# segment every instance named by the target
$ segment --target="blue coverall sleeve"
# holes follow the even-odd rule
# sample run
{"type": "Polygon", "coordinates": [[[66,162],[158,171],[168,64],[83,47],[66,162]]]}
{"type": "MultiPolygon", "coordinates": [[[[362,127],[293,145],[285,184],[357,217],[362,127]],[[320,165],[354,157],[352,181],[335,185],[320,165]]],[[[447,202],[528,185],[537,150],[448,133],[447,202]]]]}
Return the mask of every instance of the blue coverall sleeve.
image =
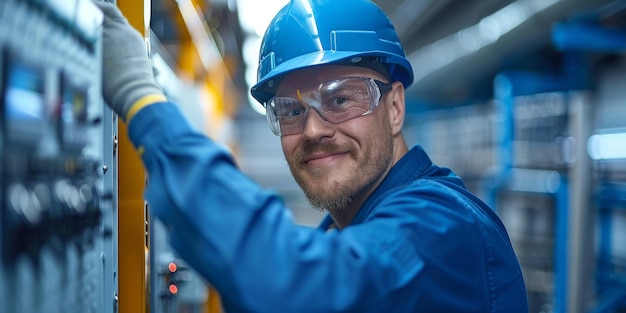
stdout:
{"type": "Polygon", "coordinates": [[[487,308],[488,297],[494,297],[494,290],[487,296],[485,261],[481,251],[482,239],[472,222],[472,215],[450,209],[449,197],[435,191],[416,195],[427,199],[417,204],[415,190],[404,191],[380,204],[374,220],[338,231],[323,231],[296,225],[281,199],[275,193],[262,189],[237,168],[230,154],[222,147],[191,128],[173,103],[153,104],[140,111],[129,124],[129,136],[141,154],[149,176],[148,187],[145,196],[153,213],[169,227],[173,247],[183,259],[218,289],[228,312],[299,312],[415,312],[418,305],[426,312],[439,309],[434,305],[449,303],[459,312],[496,312],[487,308]]]}

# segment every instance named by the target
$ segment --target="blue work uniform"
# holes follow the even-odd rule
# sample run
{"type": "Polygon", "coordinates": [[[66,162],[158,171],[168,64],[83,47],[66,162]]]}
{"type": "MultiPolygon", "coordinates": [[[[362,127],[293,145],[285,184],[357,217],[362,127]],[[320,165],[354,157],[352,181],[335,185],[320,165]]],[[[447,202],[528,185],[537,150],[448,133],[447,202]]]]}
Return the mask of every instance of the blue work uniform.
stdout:
{"type": "Polygon", "coordinates": [[[525,288],[520,268],[504,226],[494,212],[466,189],[460,178],[448,169],[434,165],[419,146],[413,147],[393,168],[360,210],[351,225],[341,230],[330,227],[332,219],[327,216],[318,229],[296,225],[280,196],[259,186],[237,168],[229,152],[192,128],[172,103],[159,103],[143,108],[129,123],[129,136],[141,154],[149,176],[149,181],[145,196],[154,214],[168,225],[172,245],[179,255],[219,291],[226,312],[284,313],[333,312],[528,312],[525,288]]]}

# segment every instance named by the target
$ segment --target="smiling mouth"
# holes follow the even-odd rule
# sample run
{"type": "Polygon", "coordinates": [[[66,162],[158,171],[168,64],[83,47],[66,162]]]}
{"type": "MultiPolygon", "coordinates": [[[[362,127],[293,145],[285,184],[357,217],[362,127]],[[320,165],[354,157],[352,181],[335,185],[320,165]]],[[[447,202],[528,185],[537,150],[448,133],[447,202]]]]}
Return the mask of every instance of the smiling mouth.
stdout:
{"type": "Polygon", "coordinates": [[[342,152],[340,153],[332,153],[328,154],[328,153],[323,154],[315,155],[308,157],[303,160],[306,165],[309,166],[322,166],[329,165],[329,164],[346,156],[348,152],[342,152]]]}

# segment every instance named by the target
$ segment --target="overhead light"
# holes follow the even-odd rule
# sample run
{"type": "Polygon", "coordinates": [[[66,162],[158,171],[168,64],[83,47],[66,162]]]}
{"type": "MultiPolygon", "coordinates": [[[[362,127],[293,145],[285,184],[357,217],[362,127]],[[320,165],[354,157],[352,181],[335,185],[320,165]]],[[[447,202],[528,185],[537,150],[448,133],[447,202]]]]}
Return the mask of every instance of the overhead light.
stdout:
{"type": "Polygon", "coordinates": [[[592,160],[605,160],[626,159],[626,137],[626,132],[615,132],[613,133],[595,134],[590,137],[587,143],[587,151],[592,160]]]}
{"type": "Polygon", "coordinates": [[[414,69],[418,69],[415,74],[416,81],[434,72],[463,57],[467,56],[496,41],[504,35],[516,28],[531,17],[553,5],[560,0],[519,0],[512,3],[492,14],[483,18],[479,23],[461,30],[451,35],[434,42],[408,55],[408,57],[414,69]]]}

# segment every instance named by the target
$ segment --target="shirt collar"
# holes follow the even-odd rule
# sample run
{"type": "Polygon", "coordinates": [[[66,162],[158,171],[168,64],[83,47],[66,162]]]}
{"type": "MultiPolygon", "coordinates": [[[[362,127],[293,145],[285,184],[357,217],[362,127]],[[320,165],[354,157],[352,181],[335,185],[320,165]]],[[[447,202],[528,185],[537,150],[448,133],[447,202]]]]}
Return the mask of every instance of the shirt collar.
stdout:
{"type": "MultiPolygon", "coordinates": [[[[350,225],[358,224],[364,221],[370,213],[378,199],[382,195],[391,189],[410,182],[423,175],[424,171],[432,165],[432,162],[421,146],[415,145],[395,164],[385,178],[369,197],[359,211],[352,221],[350,225]]],[[[320,230],[328,231],[336,228],[335,224],[330,214],[326,214],[318,227],[320,230]]]]}

